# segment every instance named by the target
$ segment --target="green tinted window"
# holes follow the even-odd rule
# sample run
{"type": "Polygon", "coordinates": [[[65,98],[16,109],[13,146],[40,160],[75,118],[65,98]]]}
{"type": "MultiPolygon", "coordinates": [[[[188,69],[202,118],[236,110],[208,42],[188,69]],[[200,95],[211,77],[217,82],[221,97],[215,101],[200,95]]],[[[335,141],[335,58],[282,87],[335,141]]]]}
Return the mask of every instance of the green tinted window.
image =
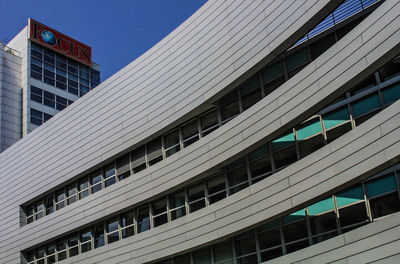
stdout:
{"type": "Polygon", "coordinates": [[[321,124],[319,118],[317,118],[309,122],[298,129],[297,130],[297,136],[299,140],[300,140],[304,139],[321,132],[322,131],[321,124]]]}
{"type": "Polygon", "coordinates": [[[269,153],[269,149],[268,144],[267,144],[251,152],[248,156],[250,161],[258,158],[268,154],[269,153]]]}
{"type": "Polygon", "coordinates": [[[277,139],[272,142],[273,148],[275,150],[282,148],[289,145],[293,144],[295,139],[293,133],[290,133],[277,139]]]}
{"type": "Polygon", "coordinates": [[[308,62],[309,60],[309,56],[308,49],[306,48],[303,49],[291,55],[286,59],[288,72],[308,62]]]}
{"type": "Polygon", "coordinates": [[[316,215],[333,209],[333,203],[332,198],[328,198],[328,199],[323,200],[312,205],[308,207],[310,216],[311,215],[316,215]]]}
{"type": "Polygon", "coordinates": [[[366,184],[367,188],[368,199],[378,195],[388,192],[396,190],[396,183],[395,178],[393,174],[389,175],[369,182],[366,184]]]}
{"type": "Polygon", "coordinates": [[[361,185],[359,185],[341,192],[337,194],[336,195],[336,196],[338,207],[340,207],[357,202],[363,200],[364,200],[364,193],[361,185]]]}
{"type": "Polygon", "coordinates": [[[248,80],[239,88],[241,96],[243,94],[245,94],[258,88],[259,88],[260,82],[259,84],[259,79],[258,75],[256,75],[248,80]]]}
{"type": "Polygon", "coordinates": [[[371,111],[376,109],[380,107],[380,103],[378,94],[373,94],[373,95],[356,102],[353,105],[353,109],[354,117],[356,118],[371,111]]]}
{"type": "Polygon", "coordinates": [[[287,216],[283,217],[283,222],[284,224],[296,221],[305,218],[305,209],[302,209],[298,211],[291,214],[287,216]]]}
{"type": "Polygon", "coordinates": [[[383,90],[383,96],[385,105],[387,105],[394,102],[400,98],[400,83],[391,86],[383,90]]]}
{"type": "Polygon", "coordinates": [[[349,115],[349,111],[347,107],[336,110],[336,111],[329,113],[323,117],[324,121],[325,129],[328,129],[332,127],[336,126],[345,122],[349,120],[350,119],[349,115]]]}

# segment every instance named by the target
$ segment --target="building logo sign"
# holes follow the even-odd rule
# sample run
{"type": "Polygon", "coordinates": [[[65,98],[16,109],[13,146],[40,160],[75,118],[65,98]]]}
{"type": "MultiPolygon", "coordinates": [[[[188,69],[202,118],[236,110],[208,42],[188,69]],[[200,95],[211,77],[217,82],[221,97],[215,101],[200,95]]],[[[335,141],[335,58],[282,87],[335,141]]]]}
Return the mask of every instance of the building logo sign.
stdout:
{"type": "Polygon", "coordinates": [[[88,46],[65,35],[38,22],[32,19],[29,19],[29,38],[30,40],[42,45],[64,55],[68,56],[68,57],[90,66],[92,64],[91,51],[91,47],[88,46]]]}

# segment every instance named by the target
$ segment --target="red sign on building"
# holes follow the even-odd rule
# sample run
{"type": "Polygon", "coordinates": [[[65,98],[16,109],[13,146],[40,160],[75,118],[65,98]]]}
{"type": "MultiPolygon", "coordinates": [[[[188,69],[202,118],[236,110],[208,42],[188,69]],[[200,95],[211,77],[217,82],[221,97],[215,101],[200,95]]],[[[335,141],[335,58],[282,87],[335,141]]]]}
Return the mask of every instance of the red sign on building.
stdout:
{"type": "Polygon", "coordinates": [[[64,55],[90,66],[92,64],[91,51],[91,47],[88,46],[55,30],[44,25],[32,19],[29,19],[29,27],[30,31],[29,36],[30,36],[30,40],[42,45],[64,55]]]}

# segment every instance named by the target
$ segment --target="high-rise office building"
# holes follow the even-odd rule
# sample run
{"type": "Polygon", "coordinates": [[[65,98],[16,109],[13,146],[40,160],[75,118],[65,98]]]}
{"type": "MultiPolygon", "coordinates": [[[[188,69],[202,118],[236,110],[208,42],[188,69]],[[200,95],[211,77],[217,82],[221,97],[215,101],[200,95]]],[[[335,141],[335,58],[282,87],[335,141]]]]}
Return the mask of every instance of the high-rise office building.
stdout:
{"type": "Polygon", "coordinates": [[[5,151],[0,156],[0,263],[154,263],[161,264],[236,263],[399,263],[400,215],[399,187],[400,127],[400,0],[349,0],[345,1],[307,0],[233,1],[209,1],[185,22],[154,47],[66,109],[5,151]]]}
{"type": "Polygon", "coordinates": [[[99,84],[100,80],[99,65],[92,62],[91,48],[86,45],[30,18],[26,27],[6,45],[1,44],[0,50],[1,56],[0,74],[1,88],[1,120],[0,125],[1,137],[0,153],[39,126],[99,84]]]}

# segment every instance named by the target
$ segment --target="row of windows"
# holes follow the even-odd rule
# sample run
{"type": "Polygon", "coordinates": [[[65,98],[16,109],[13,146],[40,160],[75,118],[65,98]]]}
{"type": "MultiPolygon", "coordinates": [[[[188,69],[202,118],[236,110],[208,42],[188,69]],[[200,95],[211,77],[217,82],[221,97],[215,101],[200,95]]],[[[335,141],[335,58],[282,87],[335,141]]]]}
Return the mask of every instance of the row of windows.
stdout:
{"type": "MultiPolygon", "coordinates": [[[[28,253],[32,256],[36,255],[38,259],[44,258],[44,251],[48,251],[51,258],[47,263],[52,263],[56,258],[60,260],[119,240],[164,224],[198,210],[223,199],[267,177],[277,171],[291,164],[321,147],[329,141],[333,140],[351,129],[352,118],[347,109],[342,107],[325,114],[316,116],[296,127],[291,132],[272,141],[228,165],[219,173],[171,194],[122,214],[97,225],[57,241],[47,246],[50,250],[43,247],[34,252],[28,253]],[[86,236],[90,236],[90,242],[86,242],[86,236]],[[56,253],[56,248],[60,248],[60,254],[56,253]],[[79,249],[80,244],[85,245],[79,249]]],[[[379,180],[368,181],[362,187],[358,187],[351,191],[345,191],[335,196],[294,214],[289,217],[295,219],[300,218],[296,225],[288,227],[290,234],[298,239],[286,238],[285,242],[281,241],[266,251],[275,250],[281,255],[318,242],[351,229],[361,224],[391,212],[392,200],[399,195],[391,193],[397,188],[397,179],[392,174],[379,180]],[[307,226],[306,221],[318,224],[315,233],[310,233],[299,225],[307,226]],[[372,214],[368,216],[365,209],[365,203],[361,201],[364,197],[361,190],[367,190],[366,195],[372,214]],[[331,203],[330,211],[318,218],[318,207],[325,207],[331,203]],[[375,199],[379,201],[384,201],[384,204],[374,204],[375,198],[383,193],[390,193],[389,198],[375,199]],[[356,212],[357,217],[362,217],[362,221],[352,223],[348,218],[352,218],[351,212],[356,212]],[[353,202],[351,209],[340,209],[346,205],[346,201],[353,202]],[[335,217],[341,220],[333,225],[335,217]],[[302,233],[305,237],[297,237],[298,233],[302,233]],[[385,203],[389,204],[389,208],[384,207],[385,203]],[[336,206],[336,211],[332,210],[336,206]],[[355,195],[361,192],[359,196],[355,195]]],[[[115,164],[111,164],[93,174],[58,191],[46,199],[28,207],[27,212],[27,221],[31,222],[77,201],[108,186],[130,175],[128,158],[115,164]]],[[[285,217],[275,228],[274,233],[285,232],[285,217]]],[[[367,107],[371,106],[367,96],[361,99],[367,107]]],[[[394,84],[397,89],[398,98],[400,98],[400,81],[394,84]]],[[[274,257],[279,255],[270,255],[274,257]]]]}
{"type": "MultiPolygon", "coordinates": [[[[118,173],[113,182],[121,180],[146,168],[153,165],[193,143],[224,124],[271,92],[306,65],[314,55],[309,53],[309,47],[301,49],[288,57],[268,67],[251,78],[242,85],[222,98],[218,103],[216,109],[209,111],[161,136],[123,156],[114,161],[100,170],[92,173],[82,178],[72,185],[80,187],[81,181],[84,186],[95,185],[98,186],[87,194],[93,193],[110,185],[104,179],[109,167],[118,173]]],[[[290,144],[277,156],[275,162],[271,163],[274,168],[279,168],[298,158],[304,156],[314,148],[322,145],[334,139],[336,135],[340,135],[346,132],[355,125],[350,116],[354,109],[350,108],[338,113],[336,117],[332,111],[331,116],[327,115],[325,119],[344,118],[347,122],[331,121],[327,124],[321,124],[320,131],[325,126],[325,130],[320,135],[308,140],[303,136],[295,142],[306,141],[294,144],[294,138],[289,140],[290,144]],[[301,151],[295,150],[294,146],[301,147],[301,151]]],[[[387,74],[379,74],[377,77],[379,84],[381,75],[385,77],[382,81],[400,73],[400,62],[398,58],[379,71],[387,74]]],[[[34,221],[36,217],[27,217],[27,223],[34,221]]],[[[45,199],[57,200],[57,194],[45,199]]],[[[32,203],[26,208],[34,208],[36,203],[32,203]]],[[[364,106],[362,102],[356,105],[356,111],[359,105],[364,106]]],[[[64,185],[63,190],[68,187],[64,185]]]]}
{"type": "Polygon", "coordinates": [[[156,264],[200,264],[234,263],[251,264],[264,262],[275,258],[318,243],[371,222],[380,217],[400,211],[399,192],[399,171],[373,177],[363,182],[296,212],[265,224],[257,228],[239,235],[224,242],[210,246],[167,260],[161,261],[156,264]]]}
{"type": "MultiPolygon", "coordinates": [[[[238,263],[256,263],[274,258],[320,242],[373,221],[378,218],[400,210],[399,195],[399,172],[393,167],[385,171],[334,195],[296,212],[266,224],[254,230],[240,235],[226,242],[160,263],[232,263],[234,257],[232,250],[236,250],[235,257],[238,263]]],[[[29,251],[24,254],[28,263],[52,263],[101,247],[161,225],[204,207],[206,203],[211,204],[225,197],[226,189],[226,181],[217,175],[206,181],[177,192],[160,199],[97,224],[33,250],[29,251]]]]}
{"type": "Polygon", "coordinates": [[[37,87],[33,86],[31,86],[31,100],[35,101],[41,104],[43,104],[49,107],[54,108],[61,111],[69,105],[73,103],[74,102],[65,98],[46,91],[37,87]]]}
{"type": "Polygon", "coordinates": [[[47,121],[54,116],[51,115],[40,111],[39,111],[35,109],[31,108],[30,110],[31,116],[30,114],[31,119],[31,123],[39,126],[46,122],[47,121]]]}
{"type": "Polygon", "coordinates": [[[34,43],[31,43],[31,77],[39,80],[63,90],[66,90],[75,95],[82,96],[95,87],[100,83],[100,73],[92,68],[76,62],[73,60],[54,52],[49,49],[40,46],[34,43]]]}
{"type": "MultiPolygon", "coordinates": [[[[392,82],[398,78],[393,78],[400,73],[400,56],[379,71],[335,101],[333,108],[329,106],[318,114],[313,116],[307,120],[245,158],[238,160],[234,166],[228,167],[229,184],[231,193],[244,188],[256,181],[263,178],[309,154],[337,138],[361,123],[382,109],[400,98],[400,81],[392,82]],[[251,171],[251,176],[247,175],[247,171],[251,171]]],[[[150,142],[145,145],[126,154],[100,169],[81,178],[75,182],[61,188],[53,194],[39,200],[26,206],[26,223],[30,223],[50,213],[111,185],[156,163],[198,140],[220,126],[222,124],[218,120],[219,113],[216,109],[193,120],[165,135],[150,142]],[[68,199],[71,195],[74,199],[68,199]],[[44,208],[47,208],[46,214],[44,208]]],[[[42,123],[45,119],[35,117],[36,124],[42,123]]]]}

